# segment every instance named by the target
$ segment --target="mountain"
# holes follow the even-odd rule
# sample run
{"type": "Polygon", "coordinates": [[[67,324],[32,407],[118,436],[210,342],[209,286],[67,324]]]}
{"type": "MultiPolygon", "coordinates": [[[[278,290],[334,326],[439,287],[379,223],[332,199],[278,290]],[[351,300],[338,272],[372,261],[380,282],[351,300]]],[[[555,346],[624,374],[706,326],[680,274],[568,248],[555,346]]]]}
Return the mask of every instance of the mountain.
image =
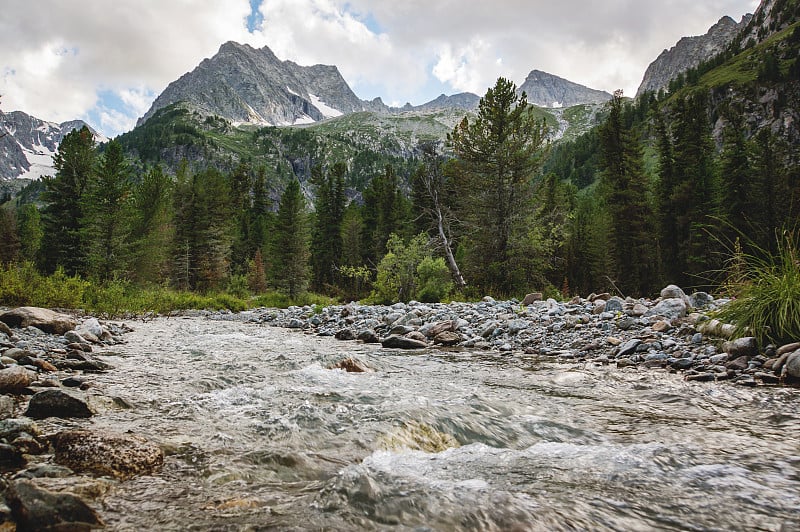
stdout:
{"type": "Polygon", "coordinates": [[[393,109],[393,111],[420,111],[424,112],[448,109],[460,109],[466,111],[473,111],[477,109],[480,97],[472,93],[465,92],[449,96],[444,94],[431,101],[418,106],[413,106],[406,104],[403,108],[397,109],[393,109]]]}
{"type": "Polygon", "coordinates": [[[73,130],[88,126],[99,143],[107,140],[85,123],[79,120],[64,122],[60,124],[44,121],[20,111],[14,111],[9,113],[0,113],[0,163],[0,181],[16,178],[35,179],[54,173],[52,156],[56,153],[58,146],[65,135],[73,130]]]}
{"type": "Polygon", "coordinates": [[[309,123],[350,113],[384,107],[381,101],[364,102],[354,94],[335,66],[319,65],[304,67],[290,61],[280,61],[268,47],[257,49],[233,42],[227,42],[221,46],[218,53],[209,59],[205,59],[193,70],[172,83],[159,95],[145,115],[137,122],[139,126],[158,110],[178,102],[187,102],[196,110],[207,116],[215,115],[235,123],[250,123],[260,125],[291,125],[309,123]]]}
{"type": "Polygon", "coordinates": [[[670,82],[680,74],[692,68],[724,51],[729,45],[744,29],[751,22],[753,15],[748,14],[738,23],[728,16],[724,16],[703,35],[699,36],[685,37],[679,40],[677,44],[668,50],[664,50],[648,67],[637,91],[637,97],[646,91],[657,92],[662,89],[666,89],[670,82]]]}
{"type": "Polygon", "coordinates": [[[558,108],[584,104],[595,104],[604,103],[613,97],[608,93],[603,91],[592,89],[551,74],[537,70],[532,70],[523,84],[518,89],[518,93],[524,91],[527,95],[529,102],[540,107],[558,108]]]}
{"type": "Polygon", "coordinates": [[[800,3],[795,0],[763,0],[746,26],[741,37],[741,45],[747,46],[762,42],[770,36],[783,30],[797,22],[800,17],[800,3]]]}

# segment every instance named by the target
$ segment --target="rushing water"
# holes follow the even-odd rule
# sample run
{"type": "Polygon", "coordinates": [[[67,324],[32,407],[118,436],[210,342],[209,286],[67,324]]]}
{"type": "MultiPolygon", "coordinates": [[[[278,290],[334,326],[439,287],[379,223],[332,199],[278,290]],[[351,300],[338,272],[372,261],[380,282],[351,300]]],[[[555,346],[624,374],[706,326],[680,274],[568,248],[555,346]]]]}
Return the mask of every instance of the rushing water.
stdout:
{"type": "Polygon", "coordinates": [[[96,427],[133,432],[162,443],[168,454],[162,474],[122,482],[105,498],[100,509],[103,519],[114,530],[605,530],[796,530],[800,519],[800,389],[744,388],[729,384],[685,383],[679,376],[651,370],[637,371],[470,351],[402,352],[239,322],[172,317],[134,325],[136,331],[104,358],[117,369],[93,378],[99,390],[125,400],[133,408],[109,410],[89,422],[96,427]],[[461,446],[433,453],[396,446],[404,427],[429,427],[455,438],[461,446]],[[376,369],[369,374],[326,369],[344,357],[353,357],[376,369]]]}

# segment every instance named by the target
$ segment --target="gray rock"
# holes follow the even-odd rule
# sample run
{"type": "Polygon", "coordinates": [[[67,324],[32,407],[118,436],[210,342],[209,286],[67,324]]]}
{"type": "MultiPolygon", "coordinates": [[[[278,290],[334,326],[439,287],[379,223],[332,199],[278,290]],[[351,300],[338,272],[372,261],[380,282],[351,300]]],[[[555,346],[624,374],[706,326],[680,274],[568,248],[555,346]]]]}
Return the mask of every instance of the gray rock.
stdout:
{"type": "Polygon", "coordinates": [[[288,322],[287,328],[294,329],[301,329],[305,327],[305,322],[301,320],[296,318],[292,318],[289,323],[288,322]]]}
{"type": "Polygon", "coordinates": [[[800,349],[788,355],[782,370],[782,376],[787,377],[794,379],[800,379],[800,349]]]}
{"type": "Polygon", "coordinates": [[[521,304],[524,306],[529,306],[536,302],[543,300],[543,294],[540,292],[533,292],[535,293],[530,293],[525,296],[521,304]]]}
{"type": "Polygon", "coordinates": [[[682,298],[667,298],[669,299],[664,299],[655,306],[646,312],[644,316],[662,316],[670,320],[685,317],[687,312],[687,305],[682,298]]]}
{"type": "Polygon", "coordinates": [[[685,370],[691,368],[695,361],[691,358],[680,358],[671,363],[671,367],[678,370],[685,370]]]}
{"type": "Polygon", "coordinates": [[[14,415],[15,402],[13,398],[9,396],[5,395],[0,395],[0,420],[4,420],[10,418],[14,415]]]}
{"type": "Polygon", "coordinates": [[[508,322],[507,326],[509,335],[515,335],[529,327],[529,322],[525,320],[521,319],[516,319],[508,322]]]}
{"type": "Polygon", "coordinates": [[[604,308],[604,312],[608,312],[613,313],[618,312],[622,312],[624,308],[624,303],[619,297],[613,297],[607,301],[604,308]]]}
{"type": "Polygon", "coordinates": [[[698,309],[706,307],[711,304],[715,300],[712,296],[705,292],[696,292],[689,296],[690,304],[691,307],[698,309]]]}
{"type": "Polygon", "coordinates": [[[365,343],[379,343],[380,340],[374,330],[369,329],[358,332],[357,339],[365,343]]]}
{"type": "Polygon", "coordinates": [[[731,341],[727,342],[723,345],[723,349],[733,358],[743,356],[752,357],[758,355],[758,345],[757,340],[753,337],[744,337],[731,341]]]}
{"type": "Polygon", "coordinates": [[[620,347],[617,353],[617,358],[624,358],[629,356],[635,353],[638,347],[642,342],[640,339],[631,339],[620,346],[620,347]]]}
{"type": "Polygon", "coordinates": [[[345,328],[338,331],[334,335],[337,340],[347,341],[356,340],[356,335],[350,328],[345,328]]]}
{"type": "Polygon", "coordinates": [[[36,437],[40,436],[40,430],[37,424],[30,419],[22,418],[11,418],[0,421],[0,439],[8,441],[12,441],[24,434],[30,435],[36,437]]]}
{"type": "Polygon", "coordinates": [[[552,107],[555,101],[564,108],[580,104],[602,104],[612,99],[609,93],[587,87],[539,70],[532,70],[518,90],[520,92],[524,91],[528,96],[529,102],[541,107],[552,107]]]}
{"type": "Polygon", "coordinates": [[[51,390],[45,390],[34,394],[31,398],[25,415],[35,419],[41,419],[49,417],[72,418],[86,418],[90,417],[94,414],[89,408],[85,401],[60,390],[53,389],[51,390]]]}
{"type": "Polygon", "coordinates": [[[434,339],[434,344],[437,344],[445,346],[452,346],[460,343],[462,339],[461,335],[455,332],[451,331],[443,331],[437,335],[434,339]]]}

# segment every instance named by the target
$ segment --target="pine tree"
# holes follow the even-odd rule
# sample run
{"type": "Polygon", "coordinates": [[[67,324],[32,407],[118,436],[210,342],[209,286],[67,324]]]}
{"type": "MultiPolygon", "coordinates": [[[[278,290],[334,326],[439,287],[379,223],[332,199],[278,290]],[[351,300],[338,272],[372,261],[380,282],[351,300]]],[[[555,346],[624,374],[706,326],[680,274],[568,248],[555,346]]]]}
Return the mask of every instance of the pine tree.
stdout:
{"type": "Polygon", "coordinates": [[[4,206],[0,208],[0,233],[3,237],[0,240],[0,265],[13,263],[18,261],[21,247],[16,218],[14,211],[10,208],[4,206]]]}
{"type": "Polygon", "coordinates": [[[468,277],[485,289],[496,288],[502,295],[513,291],[512,231],[521,222],[531,191],[530,183],[534,173],[540,167],[542,151],[545,141],[545,127],[543,122],[538,122],[529,111],[526,95],[517,96],[515,84],[500,77],[480,101],[477,117],[471,122],[466,116],[447,138],[457,157],[454,166],[463,203],[460,208],[461,218],[466,224],[468,243],[468,277]]]}
{"type": "Polygon", "coordinates": [[[652,227],[647,200],[647,182],[644,171],[642,151],[639,142],[623,122],[622,91],[616,91],[609,105],[609,115],[600,129],[601,149],[600,166],[602,170],[600,188],[605,207],[610,216],[612,226],[611,243],[611,252],[615,285],[626,294],[641,296],[654,289],[657,279],[654,266],[658,261],[653,252],[655,248],[655,233],[652,227]]]}
{"type": "Polygon", "coordinates": [[[113,140],[108,143],[103,157],[96,171],[87,183],[86,192],[82,198],[84,218],[83,223],[86,232],[89,270],[103,280],[107,280],[126,270],[125,260],[128,256],[129,215],[128,204],[130,197],[130,170],[125,160],[122,148],[118,141],[113,140]]]}
{"type": "Polygon", "coordinates": [[[399,179],[393,167],[387,164],[383,174],[372,179],[363,194],[364,200],[362,215],[364,226],[365,261],[374,264],[386,253],[386,244],[391,233],[396,233],[405,236],[408,232],[406,227],[409,216],[408,212],[409,208],[407,200],[400,190],[399,179]]]}
{"type": "Polygon", "coordinates": [[[728,109],[725,114],[726,124],[723,130],[723,142],[720,165],[721,175],[724,180],[721,189],[721,214],[725,223],[726,243],[732,243],[742,235],[752,233],[754,218],[757,213],[754,200],[756,192],[753,186],[753,177],[748,152],[748,145],[746,140],[742,112],[737,109],[728,109]]]}
{"type": "Polygon", "coordinates": [[[21,246],[20,251],[20,259],[24,261],[35,262],[39,254],[43,235],[43,231],[40,213],[36,205],[29,203],[20,207],[17,212],[17,228],[21,246]]]}
{"type": "Polygon", "coordinates": [[[304,292],[308,284],[309,274],[308,260],[310,255],[309,250],[307,224],[305,209],[305,200],[301,191],[299,182],[293,178],[289,183],[281,198],[275,224],[274,239],[272,243],[272,257],[274,262],[273,277],[276,284],[280,289],[284,290],[291,299],[295,299],[304,292]]]}
{"type": "Polygon", "coordinates": [[[41,195],[45,205],[41,213],[43,229],[42,250],[42,265],[45,271],[52,272],[59,266],[63,267],[66,273],[72,275],[86,272],[87,254],[84,224],[83,198],[87,185],[94,174],[96,157],[93,135],[86,126],[79,130],[74,130],[64,137],[53,160],[56,172],[55,176],[44,178],[45,192],[41,195]]]}

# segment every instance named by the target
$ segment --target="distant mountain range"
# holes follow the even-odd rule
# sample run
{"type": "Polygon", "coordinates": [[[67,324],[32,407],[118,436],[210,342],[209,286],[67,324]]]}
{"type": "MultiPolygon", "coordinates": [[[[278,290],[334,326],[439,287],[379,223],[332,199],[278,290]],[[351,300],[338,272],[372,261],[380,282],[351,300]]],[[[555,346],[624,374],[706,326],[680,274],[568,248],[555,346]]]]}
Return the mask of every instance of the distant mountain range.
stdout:
{"type": "Polygon", "coordinates": [[[0,180],[17,178],[38,179],[53,172],[52,158],[64,136],[73,130],[88,126],[99,143],[108,140],[81,120],[68,121],[59,124],[41,120],[20,111],[15,111],[7,113],[0,113],[0,180]]]}

